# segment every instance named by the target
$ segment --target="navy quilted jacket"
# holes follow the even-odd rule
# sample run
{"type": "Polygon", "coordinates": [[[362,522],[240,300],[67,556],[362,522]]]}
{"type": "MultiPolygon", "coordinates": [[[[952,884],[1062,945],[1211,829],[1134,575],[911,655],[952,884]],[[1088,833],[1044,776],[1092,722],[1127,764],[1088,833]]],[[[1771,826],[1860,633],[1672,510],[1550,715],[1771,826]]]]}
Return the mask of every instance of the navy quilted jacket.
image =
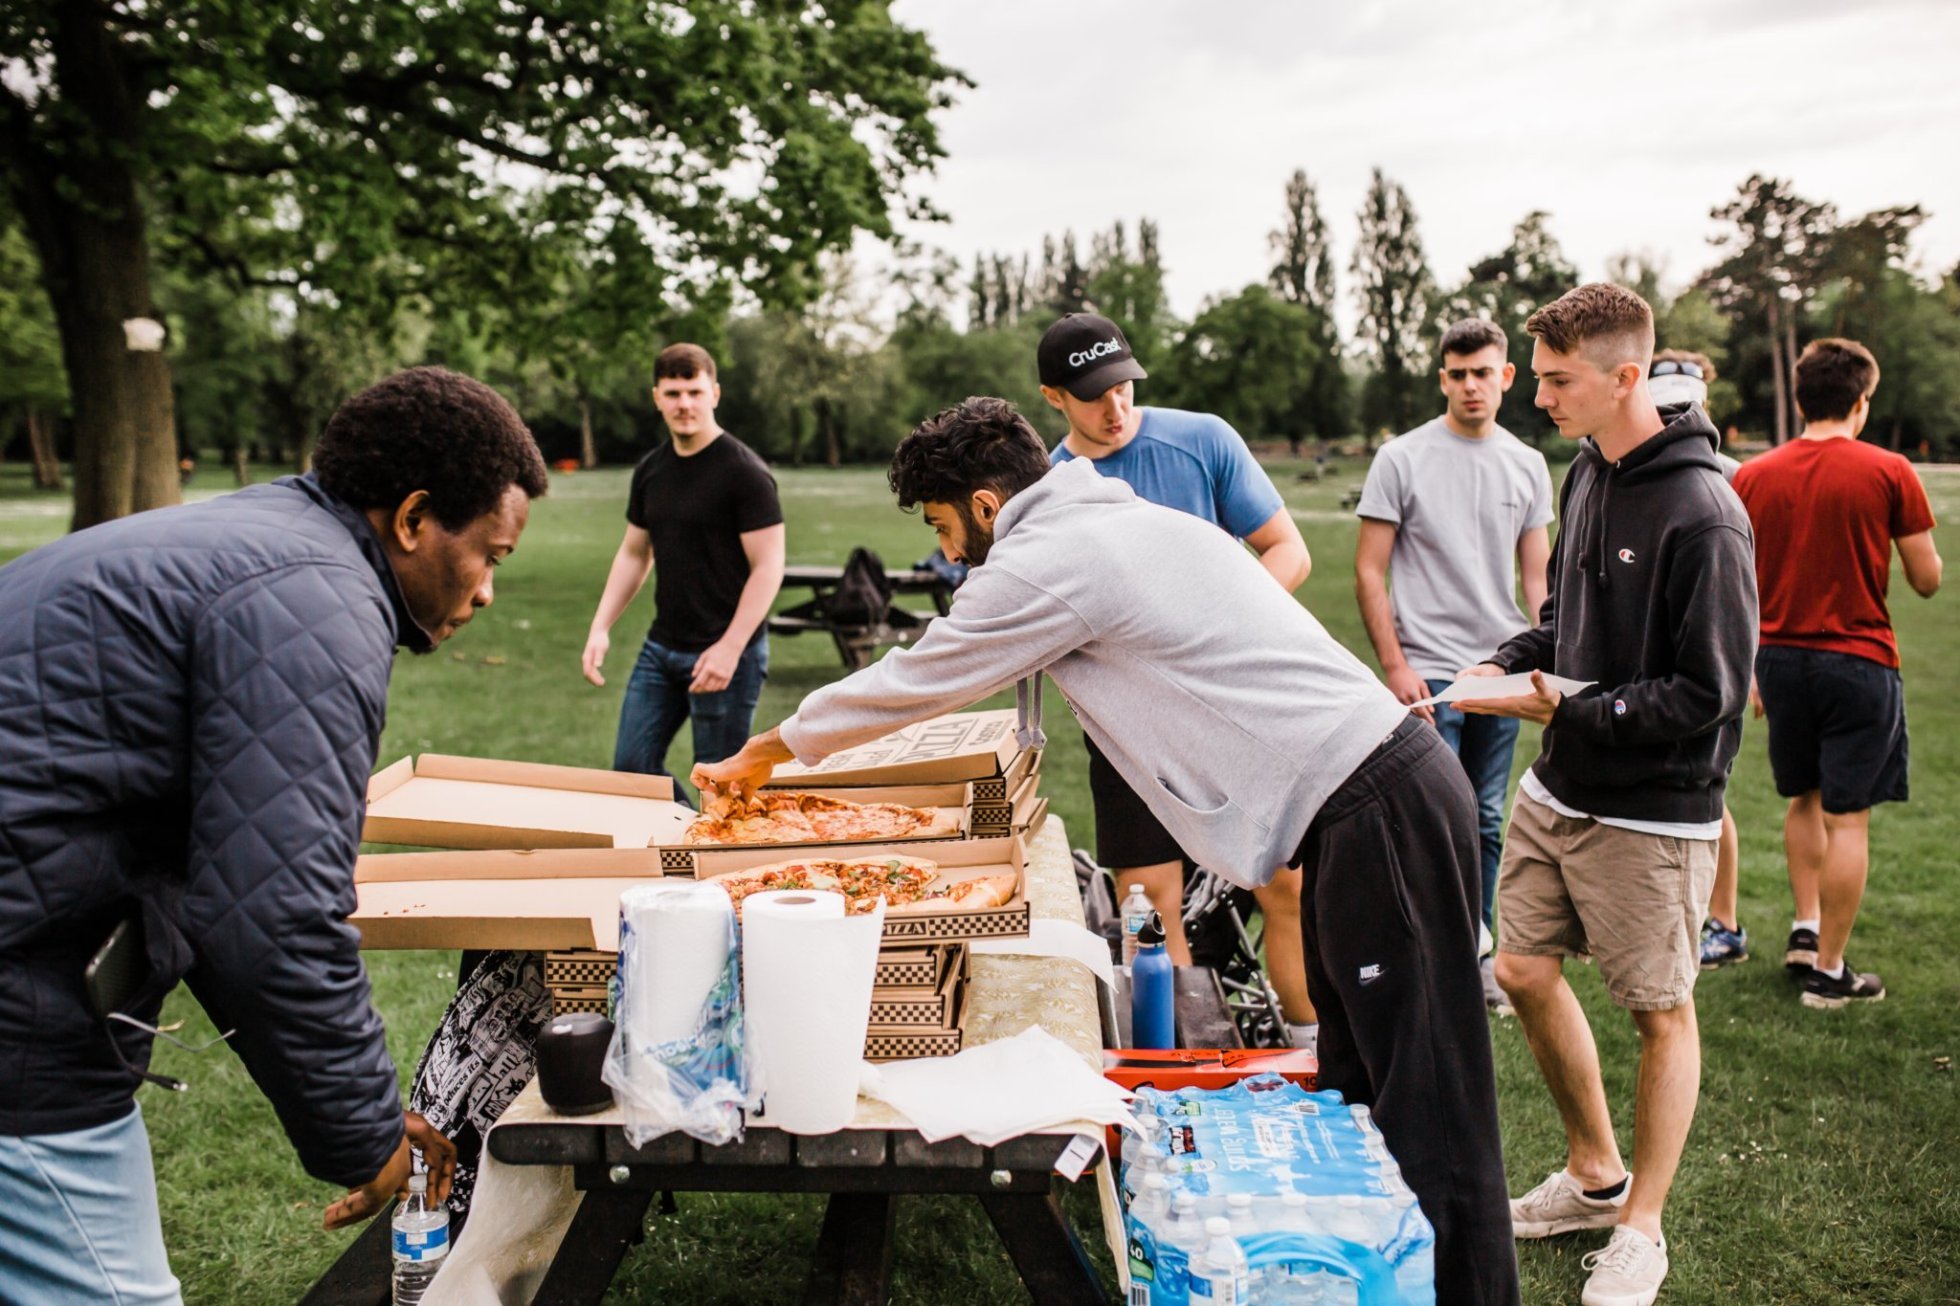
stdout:
{"type": "MultiPolygon", "coordinates": [[[[136,1082],[122,1067],[87,1007],[82,970],[118,919],[140,912],[152,978],[130,1013],[153,1023],[165,993],[183,978],[231,1042],[276,1110],[308,1173],[335,1185],[361,1184],[380,1170],[403,1133],[397,1081],[348,916],[356,903],[352,874],[397,642],[427,649],[430,639],[405,612],[391,568],[365,519],[306,476],[250,488],[205,504],[144,513],[74,534],[0,568],[0,1136],[64,1132],[110,1122],[130,1111],[136,1082]]],[[[148,1062],[149,1036],[120,1024],[115,1036],[133,1065],[148,1062]]]]}

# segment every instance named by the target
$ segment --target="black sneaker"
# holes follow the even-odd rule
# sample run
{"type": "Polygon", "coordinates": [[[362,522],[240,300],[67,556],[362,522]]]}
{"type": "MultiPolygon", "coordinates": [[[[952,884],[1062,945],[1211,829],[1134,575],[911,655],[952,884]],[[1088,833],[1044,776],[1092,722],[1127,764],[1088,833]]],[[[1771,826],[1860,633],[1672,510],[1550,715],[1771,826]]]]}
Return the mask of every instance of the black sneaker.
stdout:
{"type": "Polygon", "coordinates": [[[1818,937],[1816,932],[1807,928],[1797,928],[1790,932],[1786,947],[1785,964],[1787,970],[1794,973],[1797,978],[1805,978],[1814,967],[1817,959],[1818,937]]]}
{"type": "Polygon", "coordinates": [[[1853,1002],[1883,1001],[1886,991],[1877,973],[1858,973],[1847,959],[1841,976],[1835,978],[1813,968],[1805,978],[1800,1000],[1804,1006],[1816,1009],[1836,1009],[1853,1002]]]}

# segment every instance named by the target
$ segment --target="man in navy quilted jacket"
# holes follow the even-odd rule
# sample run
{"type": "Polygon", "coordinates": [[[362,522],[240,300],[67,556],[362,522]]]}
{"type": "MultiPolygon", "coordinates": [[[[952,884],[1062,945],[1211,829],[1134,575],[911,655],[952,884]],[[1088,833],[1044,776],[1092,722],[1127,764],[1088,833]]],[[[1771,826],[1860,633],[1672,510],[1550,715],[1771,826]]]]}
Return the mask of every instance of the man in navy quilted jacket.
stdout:
{"type": "Polygon", "coordinates": [[[423,1152],[438,1193],[446,1189],[455,1150],[423,1120],[403,1110],[349,915],[367,779],[376,758],[395,648],[429,652],[492,600],[492,569],[511,552],[548,477],[533,438],[509,404],[484,384],[437,368],[414,368],[353,396],[332,415],[317,445],[315,471],[192,506],[149,512],[76,533],[0,569],[0,1032],[0,1298],[173,1303],[180,1298],[164,1252],[147,1136],[134,1094],[148,1067],[153,1026],[166,993],[184,979],[270,1100],[307,1173],[349,1190],[325,1212],[329,1229],[367,1218],[407,1185],[411,1143],[423,1152]],[[108,1015],[92,998],[84,972],[118,925],[133,942],[137,982],[108,1015]]]}

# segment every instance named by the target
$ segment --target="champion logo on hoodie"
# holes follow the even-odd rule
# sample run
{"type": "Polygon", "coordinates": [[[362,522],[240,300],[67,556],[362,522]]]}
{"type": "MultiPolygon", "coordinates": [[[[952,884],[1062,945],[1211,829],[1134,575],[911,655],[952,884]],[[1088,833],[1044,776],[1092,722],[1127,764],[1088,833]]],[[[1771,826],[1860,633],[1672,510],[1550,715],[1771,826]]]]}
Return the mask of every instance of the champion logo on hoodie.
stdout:
{"type": "Polygon", "coordinates": [[[1623,548],[1618,551],[1617,556],[1622,563],[1631,564],[1636,560],[1636,556],[1633,550],[1628,548],[1623,548]]]}

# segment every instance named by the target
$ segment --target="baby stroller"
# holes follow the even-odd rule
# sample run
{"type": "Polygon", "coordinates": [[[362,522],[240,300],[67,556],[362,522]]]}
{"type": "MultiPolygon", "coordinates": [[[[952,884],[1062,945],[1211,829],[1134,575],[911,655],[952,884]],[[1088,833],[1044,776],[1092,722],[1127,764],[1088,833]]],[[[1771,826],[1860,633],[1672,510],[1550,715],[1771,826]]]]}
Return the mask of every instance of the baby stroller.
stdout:
{"type": "MultiPolygon", "coordinates": [[[[1182,902],[1184,928],[1194,964],[1216,971],[1230,1014],[1246,1047],[1282,1048],[1290,1045],[1277,995],[1259,959],[1265,921],[1256,914],[1254,894],[1186,861],[1182,902]]],[[[1114,873],[1096,863],[1086,850],[1075,849],[1073,859],[1087,927],[1110,943],[1113,959],[1121,961],[1121,924],[1114,873]]]]}

